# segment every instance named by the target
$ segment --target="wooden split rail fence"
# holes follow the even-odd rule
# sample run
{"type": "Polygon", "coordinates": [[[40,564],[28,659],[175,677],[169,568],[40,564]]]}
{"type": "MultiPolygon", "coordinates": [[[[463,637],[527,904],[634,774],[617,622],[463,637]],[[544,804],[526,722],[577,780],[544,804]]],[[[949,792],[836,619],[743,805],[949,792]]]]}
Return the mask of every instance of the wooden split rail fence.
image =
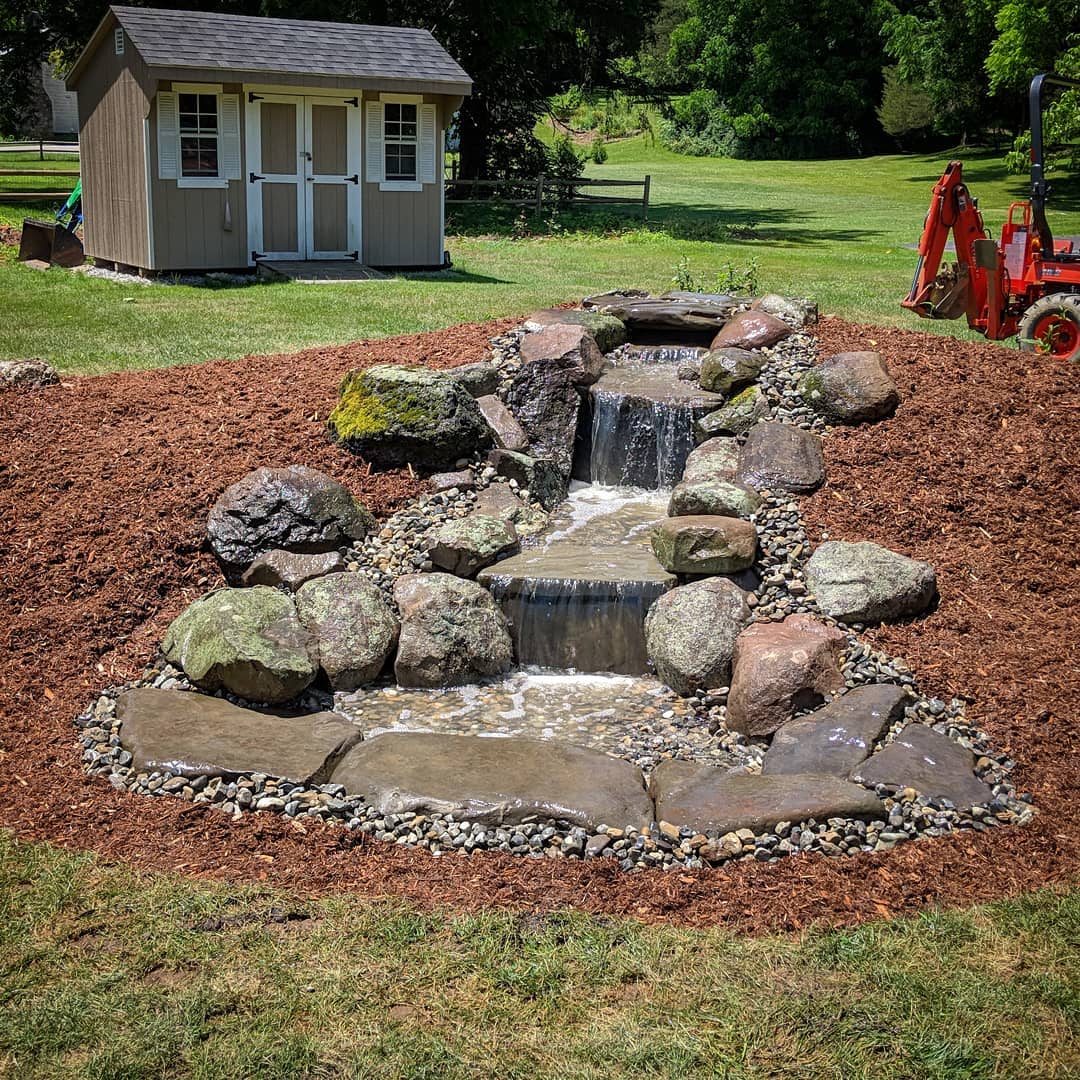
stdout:
{"type": "MultiPolygon", "coordinates": [[[[26,192],[10,192],[0,188],[0,202],[7,201],[21,201],[44,200],[62,198],[66,200],[71,193],[70,187],[68,191],[47,191],[43,190],[26,192]]],[[[0,169],[0,177],[79,177],[80,170],[24,170],[0,169]]]]}
{"type": "MultiPolygon", "coordinates": [[[[39,160],[44,161],[47,154],[79,155],[79,144],[44,139],[27,141],[7,142],[0,143],[0,155],[7,153],[16,153],[20,154],[37,153],[39,160]]],[[[8,191],[0,186],[0,202],[67,199],[71,192],[72,184],[66,191],[8,191]]],[[[14,169],[0,168],[0,177],[78,177],[80,173],[79,169],[14,169]]]]}
{"type": "Polygon", "coordinates": [[[557,203],[597,205],[635,205],[641,207],[642,219],[647,219],[652,176],[647,175],[641,180],[620,180],[577,178],[570,180],[541,176],[534,180],[520,179],[465,179],[450,177],[446,179],[446,205],[458,205],[483,202],[495,202],[505,205],[529,206],[537,212],[543,211],[545,197],[554,197],[557,203]],[[632,196],[586,194],[579,189],[586,188],[639,188],[641,194],[632,196]]]}

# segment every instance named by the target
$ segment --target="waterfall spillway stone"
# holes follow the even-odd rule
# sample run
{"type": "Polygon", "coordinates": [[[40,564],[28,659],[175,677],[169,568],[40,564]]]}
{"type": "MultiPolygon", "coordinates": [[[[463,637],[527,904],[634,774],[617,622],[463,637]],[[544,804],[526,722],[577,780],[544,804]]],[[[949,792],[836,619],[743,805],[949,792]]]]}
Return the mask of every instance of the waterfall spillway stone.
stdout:
{"type": "Polygon", "coordinates": [[[590,388],[591,440],[589,455],[589,478],[593,483],[616,486],[632,486],[651,489],[670,488],[680,479],[687,458],[695,445],[694,422],[722,405],[724,397],[677,380],[671,365],[655,365],[616,367],[609,370],[590,388]]]}
{"type": "Polygon", "coordinates": [[[527,551],[482,572],[478,581],[490,589],[509,620],[518,663],[524,667],[641,675],[650,669],[642,623],[653,601],[677,584],[677,578],[663,569],[649,550],[635,544],[583,545],[563,541],[527,551]]]}

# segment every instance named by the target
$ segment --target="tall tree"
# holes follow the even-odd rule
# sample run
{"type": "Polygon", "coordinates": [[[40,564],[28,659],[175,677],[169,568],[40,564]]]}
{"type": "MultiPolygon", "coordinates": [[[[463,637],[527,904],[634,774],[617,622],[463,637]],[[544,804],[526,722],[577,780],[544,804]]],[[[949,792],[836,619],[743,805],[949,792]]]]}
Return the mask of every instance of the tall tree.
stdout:
{"type": "Polygon", "coordinates": [[[903,3],[904,10],[895,7],[883,27],[886,53],[896,61],[899,78],[905,83],[919,88],[929,97],[933,111],[935,132],[964,141],[967,135],[983,129],[996,111],[988,92],[986,74],[983,65],[995,33],[994,16],[1001,0],[917,0],[903,3]]]}
{"type": "Polygon", "coordinates": [[[713,90],[750,156],[801,157],[858,151],[866,137],[877,130],[873,109],[880,96],[883,63],[879,35],[886,8],[875,0],[817,0],[812,5],[798,0],[690,0],[690,18],[672,33],[672,62],[687,71],[696,85],[713,90]]]}

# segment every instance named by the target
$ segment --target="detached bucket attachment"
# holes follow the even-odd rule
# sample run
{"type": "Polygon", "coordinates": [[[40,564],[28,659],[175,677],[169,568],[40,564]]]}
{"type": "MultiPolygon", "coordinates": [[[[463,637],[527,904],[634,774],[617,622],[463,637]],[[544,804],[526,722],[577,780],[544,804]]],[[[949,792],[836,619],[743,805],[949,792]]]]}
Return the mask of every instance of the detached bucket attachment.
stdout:
{"type": "Polygon", "coordinates": [[[85,261],[83,246],[77,236],[56,222],[48,222],[32,219],[24,219],[18,258],[21,262],[37,261],[69,268],[80,265],[85,261]]]}

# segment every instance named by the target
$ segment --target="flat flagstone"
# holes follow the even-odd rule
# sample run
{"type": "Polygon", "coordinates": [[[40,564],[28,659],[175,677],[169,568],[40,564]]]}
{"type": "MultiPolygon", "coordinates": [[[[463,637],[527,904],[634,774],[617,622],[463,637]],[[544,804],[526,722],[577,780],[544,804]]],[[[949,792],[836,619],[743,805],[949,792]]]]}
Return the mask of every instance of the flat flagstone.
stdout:
{"type": "Polygon", "coordinates": [[[902,688],[893,684],[879,683],[856,687],[815,712],[782,725],[776,732],[763,761],[763,774],[815,773],[845,777],[872,753],[874,745],[903,714],[905,706],[910,699],[902,688]]]}
{"type": "Polygon", "coordinates": [[[989,804],[994,798],[993,790],[974,775],[975,756],[972,752],[951,738],[921,723],[911,723],[900,732],[893,741],[856,768],[851,779],[868,786],[882,784],[898,788],[911,788],[928,797],[949,799],[958,807],[989,804]]]}
{"type": "Polygon", "coordinates": [[[132,754],[132,769],[142,772],[160,771],[191,778],[202,776],[230,776],[258,772],[307,784],[328,782],[334,763],[362,738],[360,729],[337,714],[328,712],[288,717],[241,708],[224,700],[198,693],[141,688],[122,693],[118,701],[121,745],[132,754]]]}
{"type": "Polygon", "coordinates": [[[353,748],[335,768],[331,782],[342,784],[351,796],[360,796],[380,813],[453,814],[457,820],[499,825],[515,825],[530,817],[567,821],[594,831],[601,825],[641,828],[652,820],[653,808],[638,768],[625,760],[562,743],[514,737],[500,738],[440,734],[391,732],[373,737],[353,748]]]}
{"type": "Polygon", "coordinates": [[[656,803],[656,820],[702,832],[722,834],[745,828],[757,833],[768,831],[781,821],[796,823],[812,819],[821,822],[833,817],[873,820],[885,817],[884,804],[871,792],[855,784],[834,777],[802,774],[765,776],[730,772],[711,766],[671,759],[659,763],[650,780],[650,791],[656,803]]]}

